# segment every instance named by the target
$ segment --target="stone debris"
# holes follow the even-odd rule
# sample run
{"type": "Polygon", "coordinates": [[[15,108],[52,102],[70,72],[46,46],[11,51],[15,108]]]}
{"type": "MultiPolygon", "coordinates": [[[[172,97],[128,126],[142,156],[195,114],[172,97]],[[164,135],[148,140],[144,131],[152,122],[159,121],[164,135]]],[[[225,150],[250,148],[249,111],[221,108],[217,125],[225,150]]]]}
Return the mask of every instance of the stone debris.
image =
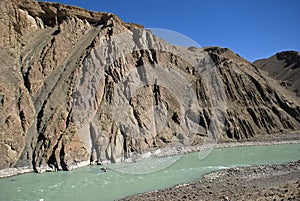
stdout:
{"type": "Polygon", "coordinates": [[[241,200],[300,200],[300,161],[277,165],[264,165],[252,167],[236,168],[232,168],[207,174],[201,180],[176,186],[172,188],[165,189],[137,195],[123,199],[121,200],[128,201],[133,200],[137,201],[142,200],[157,200],[155,201],[165,200],[241,200]]]}

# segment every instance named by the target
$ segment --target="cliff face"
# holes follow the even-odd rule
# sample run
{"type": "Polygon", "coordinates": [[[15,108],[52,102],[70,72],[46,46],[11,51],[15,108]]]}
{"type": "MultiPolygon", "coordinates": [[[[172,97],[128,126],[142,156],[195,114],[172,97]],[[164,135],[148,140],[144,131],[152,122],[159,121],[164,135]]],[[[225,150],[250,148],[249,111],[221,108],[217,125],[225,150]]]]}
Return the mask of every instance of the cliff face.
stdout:
{"type": "Polygon", "coordinates": [[[285,51],[277,53],[276,54],[268,58],[255,61],[254,64],[255,65],[268,73],[268,75],[272,77],[277,80],[279,80],[281,85],[292,91],[299,97],[300,95],[300,52],[292,51],[285,51]]]}
{"type": "Polygon", "coordinates": [[[292,97],[283,89],[279,91],[277,84],[270,84],[269,77],[263,76],[256,67],[225,48],[211,47],[199,49],[195,48],[175,47],[156,37],[139,25],[125,23],[112,14],[91,12],[75,7],[31,1],[1,1],[0,6],[0,56],[1,60],[0,87],[0,168],[17,167],[31,167],[37,170],[44,166],[67,170],[72,166],[87,160],[116,162],[122,159],[166,147],[179,147],[187,145],[195,145],[216,141],[250,139],[255,136],[287,132],[300,129],[300,113],[299,100],[292,97]]]}

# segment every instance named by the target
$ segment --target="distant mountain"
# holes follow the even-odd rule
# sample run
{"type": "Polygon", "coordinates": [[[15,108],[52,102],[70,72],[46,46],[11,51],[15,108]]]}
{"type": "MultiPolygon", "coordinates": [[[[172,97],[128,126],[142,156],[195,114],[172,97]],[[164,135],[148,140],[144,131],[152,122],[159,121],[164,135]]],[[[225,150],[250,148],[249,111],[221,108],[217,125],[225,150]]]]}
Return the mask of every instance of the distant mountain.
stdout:
{"type": "Polygon", "coordinates": [[[263,70],[267,72],[269,76],[273,77],[279,81],[281,85],[292,91],[298,96],[300,96],[300,52],[292,51],[284,51],[282,52],[276,53],[276,54],[268,58],[256,60],[253,64],[263,70]]]}
{"type": "MultiPolygon", "coordinates": [[[[226,48],[216,47],[197,48],[193,47],[178,47],[167,43],[139,25],[125,23],[113,14],[88,11],[80,8],[53,3],[38,2],[33,0],[0,0],[0,165],[0,169],[12,167],[26,167],[41,171],[47,168],[67,170],[77,166],[91,162],[115,162],[165,150],[183,150],[182,146],[197,146],[208,142],[241,141],[256,139],[271,139],[275,134],[283,137],[292,131],[300,131],[300,102],[293,97],[289,91],[283,88],[276,82],[269,82],[270,77],[261,73],[257,67],[226,48]]],[[[278,72],[285,71],[291,86],[296,86],[299,67],[298,57],[293,53],[279,54],[270,59],[270,63],[280,63],[278,72]]],[[[255,63],[259,66],[263,66],[263,60],[255,63]]]]}

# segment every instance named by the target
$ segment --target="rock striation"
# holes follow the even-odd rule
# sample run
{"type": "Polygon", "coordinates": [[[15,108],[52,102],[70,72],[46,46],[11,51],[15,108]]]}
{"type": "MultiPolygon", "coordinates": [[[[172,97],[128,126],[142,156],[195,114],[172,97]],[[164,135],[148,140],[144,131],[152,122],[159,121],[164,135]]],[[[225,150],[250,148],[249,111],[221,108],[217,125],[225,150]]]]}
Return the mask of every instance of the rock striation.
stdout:
{"type": "Polygon", "coordinates": [[[268,58],[258,60],[253,63],[255,65],[259,68],[267,72],[269,76],[279,81],[281,85],[292,91],[299,97],[300,95],[300,52],[292,51],[284,51],[282,52],[276,53],[276,54],[268,58]]]}
{"type": "Polygon", "coordinates": [[[113,14],[92,12],[79,8],[53,3],[38,2],[31,0],[5,0],[0,2],[0,55],[1,61],[0,72],[0,169],[26,167],[39,171],[45,169],[68,170],[87,161],[100,163],[115,162],[138,156],[164,148],[174,148],[231,140],[250,140],[254,137],[294,131],[300,129],[300,102],[278,84],[269,81],[270,77],[263,75],[257,67],[226,48],[214,47],[199,48],[174,46],[155,36],[148,30],[139,25],[125,23],[113,14]]]}

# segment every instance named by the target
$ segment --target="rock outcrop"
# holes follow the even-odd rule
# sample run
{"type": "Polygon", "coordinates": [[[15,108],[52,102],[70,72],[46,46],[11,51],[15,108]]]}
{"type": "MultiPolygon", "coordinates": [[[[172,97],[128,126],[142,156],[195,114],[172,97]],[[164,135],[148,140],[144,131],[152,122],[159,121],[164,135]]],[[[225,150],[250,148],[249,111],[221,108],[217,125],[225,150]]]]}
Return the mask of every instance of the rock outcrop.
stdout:
{"type": "Polygon", "coordinates": [[[275,79],[279,81],[281,85],[292,91],[299,97],[300,95],[300,52],[292,51],[284,51],[282,52],[276,53],[276,54],[268,58],[255,61],[253,64],[260,68],[268,73],[268,75],[275,79]]]}
{"type": "Polygon", "coordinates": [[[38,171],[42,167],[66,170],[85,161],[114,162],[162,148],[175,147],[227,140],[251,140],[252,136],[269,135],[288,132],[300,129],[300,102],[284,90],[278,90],[278,86],[269,82],[270,77],[262,75],[258,68],[226,48],[212,47],[200,48],[176,47],[156,37],[148,30],[139,25],[125,23],[113,14],[91,12],[78,8],[57,4],[32,1],[5,0],[0,2],[0,55],[1,61],[0,72],[0,128],[0,168],[19,167],[29,167],[38,171]]]}

